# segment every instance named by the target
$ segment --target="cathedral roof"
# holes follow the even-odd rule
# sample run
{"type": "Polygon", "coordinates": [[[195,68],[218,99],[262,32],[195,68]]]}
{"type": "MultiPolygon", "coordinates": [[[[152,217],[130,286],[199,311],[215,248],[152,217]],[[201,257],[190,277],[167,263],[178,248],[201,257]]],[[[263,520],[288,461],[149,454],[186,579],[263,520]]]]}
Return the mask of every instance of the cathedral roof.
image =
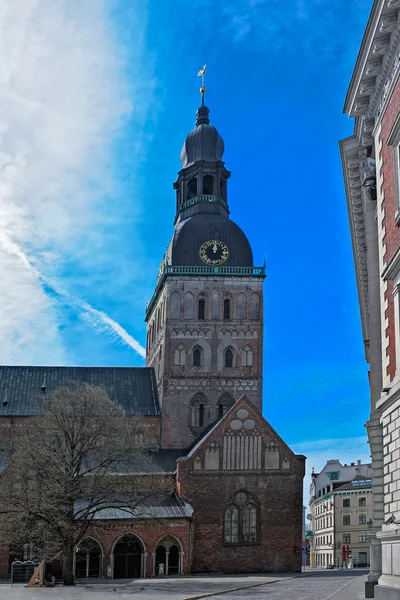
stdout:
{"type": "Polygon", "coordinates": [[[159,415],[160,411],[155,379],[153,368],[147,367],[142,368],[134,367],[73,367],[25,366],[0,366],[0,416],[28,416],[41,414],[41,399],[44,393],[50,392],[59,387],[84,383],[101,387],[105,389],[111,399],[119,403],[125,410],[127,415],[159,415]],[[42,390],[44,382],[46,390],[42,390]]]}
{"type": "Polygon", "coordinates": [[[206,161],[210,162],[221,161],[224,151],[224,143],[222,138],[215,127],[210,125],[209,116],[209,108],[203,105],[198,110],[196,114],[196,126],[187,136],[181,151],[181,163],[183,168],[189,167],[199,161],[206,161]]]}
{"type": "Polygon", "coordinates": [[[235,222],[220,214],[197,213],[176,226],[168,256],[169,264],[184,266],[205,266],[200,257],[200,248],[205,241],[216,239],[224,243],[228,248],[229,254],[224,266],[247,267],[253,267],[253,257],[250,244],[245,234],[235,222]]]}

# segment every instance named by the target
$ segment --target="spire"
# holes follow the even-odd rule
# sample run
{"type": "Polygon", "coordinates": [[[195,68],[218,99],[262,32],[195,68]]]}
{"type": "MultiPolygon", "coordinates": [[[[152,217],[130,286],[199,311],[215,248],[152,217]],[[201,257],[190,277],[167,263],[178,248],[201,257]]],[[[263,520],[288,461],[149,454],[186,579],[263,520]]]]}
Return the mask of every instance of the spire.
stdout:
{"type": "Polygon", "coordinates": [[[202,98],[202,103],[200,107],[196,113],[196,127],[203,125],[210,125],[209,113],[209,109],[205,105],[204,100],[206,89],[204,82],[204,77],[207,69],[207,65],[204,65],[203,69],[198,72],[198,76],[201,76],[202,80],[202,85],[201,83],[200,91],[202,98]]]}
{"type": "Polygon", "coordinates": [[[204,106],[204,97],[206,90],[206,88],[204,84],[204,77],[207,70],[207,66],[206,63],[200,71],[199,69],[198,76],[201,76],[202,80],[201,86],[200,88],[200,92],[202,96],[202,106],[204,106]]]}

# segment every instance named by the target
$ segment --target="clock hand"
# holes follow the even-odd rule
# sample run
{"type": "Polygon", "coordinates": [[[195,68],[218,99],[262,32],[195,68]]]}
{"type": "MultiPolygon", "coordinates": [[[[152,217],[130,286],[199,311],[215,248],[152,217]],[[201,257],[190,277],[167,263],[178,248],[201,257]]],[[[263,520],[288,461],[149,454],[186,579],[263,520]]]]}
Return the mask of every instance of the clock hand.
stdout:
{"type": "Polygon", "coordinates": [[[213,249],[214,254],[216,253],[218,248],[216,242],[214,242],[213,249]]]}

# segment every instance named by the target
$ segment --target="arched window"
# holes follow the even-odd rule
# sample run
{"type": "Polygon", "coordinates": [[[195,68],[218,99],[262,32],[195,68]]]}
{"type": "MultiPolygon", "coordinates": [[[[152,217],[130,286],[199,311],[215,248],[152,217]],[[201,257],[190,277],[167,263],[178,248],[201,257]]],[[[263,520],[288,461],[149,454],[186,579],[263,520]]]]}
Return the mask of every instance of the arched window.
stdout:
{"type": "Polygon", "coordinates": [[[203,191],[202,193],[206,195],[213,195],[214,191],[214,179],[212,175],[205,175],[203,178],[203,191]]]}
{"type": "Polygon", "coordinates": [[[186,292],[184,296],[184,318],[187,319],[193,319],[194,315],[194,300],[193,296],[190,292],[186,292]]]}
{"type": "Polygon", "coordinates": [[[204,320],[205,318],[205,299],[201,298],[198,302],[198,319],[200,320],[204,320]]]}
{"type": "Polygon", "coordinates": [[[191,425],[195,427],[203,427],[207,424],[206,421],[206,411],[205,409],[209,406],[209,402],[204,394],[200,393],[195,395],[192,399],[191,404],[191,425]]]}
{"type": "Polygon", "coordinates": [[[260,309],[259,305],[260,303],[260,299],[258,295],[259,294],[254,293],[250,295],[249,306],[250,319],[258,319],[259,317],[260,309]]]}
{"type": "Polygon", "coordinates": [[[219,398],[216,405],[216,418],[220,418],[232,407],[235,402],[234,398],[229,394],[227,393],[223,393],[219,398]]]}
{"type": "Polygon", "coordinates": [[[193,366],[195,367],[199,367],[203,366],[203,353],[202,349],[198,346],[196,346],[193,350],[193,366]]]}
{"type": "Polygon", "coordinates": [[[189,180],[187,184],[187,199],[190,199],[196,196],[197,196],[197,178],[194,177],[189,180]]]}
{"type": "Polygon", "coordinates": [[[237,297],[236,304],[236,309],[237,315],[236,315],[238,319],[246,319],[246,298],[245,294],[240,293],[237,297]]]}
{"type": "Polygon", "coordinates": [[[231,506],[225,509],[224,528],[224,540],[226,544],[238,544],[238,520],[239,512],[237,506],[231,506]]]}
{"type": "Polygon", "coordinates": [[[257,539],[257,510],[255,505],[247,504],[243,510],[243,542],[248,543],[256,543],[257,539]]]}
{"type": "Polygon", "coordinates": [[[230,499],[229,503],[224,512],[224,544],[233,544],[244,545],[257,543],[259,538],[259,509],[257,504],[253,497],[247,491],[239,491],[230,499]]]}
{"type": "Polygon", "coordinates": [[[250,346],[246,346],[243,350],[241,355],[242,361],[242,366],[253,366],[253,360],[254,356],[253,355],[253,351],[250,346]]]}
{"type": "Polygon", "coordinates": [[[175,350],[174,353],[174,364],[177,366],[182,366],[186,364],[186,353],[185,348],[183,344],[179,344],[175,350]]]}
{"type": "Polygon", "coordinates": [[[179,292],[175,291],[176,292],[173,292],[171,296],[170,313],[171,319],[179,319],[180,317],[180,296],[179,292]]]}
{"type": "Polygon", "coordinates": [[[204,405],[205,404],[201,403],[198,408],[198,425],[201,427],[205,426],[204,425],[204,405]]]}
{"type": "Polygon", "coordinates": [[[227,368],[232,368],[233,366],[233,356],[234,358],[233,350],[230,348],[229,348],[225,351],[224,358],[224,366],[227,368]]]}
{"type": "Polygon", "coordinates": [[[225,300],[224,298],[224,303],[223,307],[224,309],[223,316],[224,320],[228,320],[231,318],[230,315],[230,299],[226,298],[225,300]]]}

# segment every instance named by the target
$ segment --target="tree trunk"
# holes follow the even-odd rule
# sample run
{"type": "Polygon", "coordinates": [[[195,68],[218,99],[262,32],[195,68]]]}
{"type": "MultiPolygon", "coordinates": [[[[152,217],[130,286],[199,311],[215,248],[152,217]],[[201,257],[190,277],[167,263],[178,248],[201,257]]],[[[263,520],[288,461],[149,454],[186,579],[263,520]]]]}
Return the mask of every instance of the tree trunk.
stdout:
{"type": "Polygon", "coordinates": [[[64,545],[63,558],[63,582],[65,586],[74,585],[73,562],[74,545],[72,542],[64,545]]]}

